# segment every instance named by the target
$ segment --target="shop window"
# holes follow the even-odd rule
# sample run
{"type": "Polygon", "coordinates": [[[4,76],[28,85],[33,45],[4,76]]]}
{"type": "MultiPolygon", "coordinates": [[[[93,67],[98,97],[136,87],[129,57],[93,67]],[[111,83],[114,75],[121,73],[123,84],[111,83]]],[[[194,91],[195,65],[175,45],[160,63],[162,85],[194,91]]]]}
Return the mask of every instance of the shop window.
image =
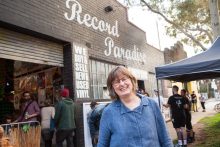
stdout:
{"type": "Polygon", "coordinates": [[[112,68],[114,68],[116,65],[111,64],[102,62],[95,60],[90,60],[90,97],[96,99],[106,99],[111,98],[108,96],[107,85],[107,77],[112,68]]]}
{"type": "Polygon", "coordinates": [[[32,94],[33,98],[37,101],[40,106],[44,106],[44,103],[45,99],[51,99],[54,105],[57,101],[59,101],[60,97],[59,92],[63,84],[62,75],[62,68],[60,67],[56,67],[47,65],[43,65],[25,62],[16,61],[14,65],[14,88],[15,108],[19,109],[20,105],[19,102],[22,98],[22,94],[24,91],[28,91],[32,94]]]}

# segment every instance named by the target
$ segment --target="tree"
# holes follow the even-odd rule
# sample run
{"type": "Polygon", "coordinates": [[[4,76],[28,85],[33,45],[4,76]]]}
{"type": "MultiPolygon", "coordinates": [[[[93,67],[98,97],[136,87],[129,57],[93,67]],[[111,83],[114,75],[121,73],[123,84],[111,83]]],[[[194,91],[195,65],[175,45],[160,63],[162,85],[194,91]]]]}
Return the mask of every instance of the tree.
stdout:
{"type": "MultiPolygon", "coordinates": [[[[204,44],[208,44],[213,43],[213,34],[211,25],[210,13],[208,5],[209,5],[208,1],[208,0],[147,0],[149,1],[143,0],[124,0],[128,7],[129,6],[140,5],[138,6],[146,7],[152,12],[159,15],[161,17],[167,22],[170,24],[166,26],[166,31],[169,36],[174,37],[181,36],[181,40],[180,41],[191,46],[193,46],[197,48],[200,47],[203,51],[207,49],[204,45],[204,44]]],[[[218,4],[217,0],[216,0],[214,4],[212,5],[212,9],[216,9],[214,7],[218,8],[218,4]]],[[[213,11],[213,15],[214,15],[213,19],[216,19],[218,15],[216,11],[213,11]]],[[[217,24],[218,20],[214,20],[212,24],[216,24],[217,24]]],[[[220,26],[218,24],[218,26],[216,25],[216,29],[220,26]]],[[[218,35],[219,34],[216,30],[215,33],[216,31],[218,35]]],[[[209,1],[213,1],[214,0],[210,0],[209,1]]]]}
{"type": "Polygon", "coordinates": [[[211,20],[211,24],[213,32],[213,35],[215,39],[217,38],[220,33],[219,17],[218,8],[218,0],[209,0],[209,5],[211,20]]]}

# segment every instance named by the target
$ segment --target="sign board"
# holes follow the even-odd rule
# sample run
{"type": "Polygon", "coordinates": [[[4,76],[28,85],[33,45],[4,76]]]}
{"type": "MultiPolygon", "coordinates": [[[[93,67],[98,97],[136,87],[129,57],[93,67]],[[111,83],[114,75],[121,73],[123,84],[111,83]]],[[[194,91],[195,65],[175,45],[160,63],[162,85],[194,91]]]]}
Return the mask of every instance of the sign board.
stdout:
{"type": "Polygon", "coordinates": [[[134,44],[132,48],[125,48],[118,46],[115,42],[112,37],[119,37],[119,27],[117,19],[116,21],[115,19],[114,23],[110,22],[106,22],[106,21],[91,15],[91,14],[86,13],[83,9],[82,5],[76,0],[66,0],[66,7],[68,11],[63,13],[66,20],[71,21],[75,23],[76,22],[81,25],[85,25],[86,27],[91,28],[97,31],[101,32],[108,33],[109,37],[108,35],[104,40],[104,44],[106,47],[104,51],[104,55],[107,56],[113,56],[116,58],[120,58],[128,60],[136,61],[145,63],[147,58],[146,54],[140,51],[138,47],[134,44]]]}
{"type": "Polygon", "coordinates": [[[76,93],[76,97],[79,98],[89,98],[89,77],[88,60],[88,52],[87,48],[77,44],[73,44],[74,56],[74,65],[75,77],[76,93]]]}

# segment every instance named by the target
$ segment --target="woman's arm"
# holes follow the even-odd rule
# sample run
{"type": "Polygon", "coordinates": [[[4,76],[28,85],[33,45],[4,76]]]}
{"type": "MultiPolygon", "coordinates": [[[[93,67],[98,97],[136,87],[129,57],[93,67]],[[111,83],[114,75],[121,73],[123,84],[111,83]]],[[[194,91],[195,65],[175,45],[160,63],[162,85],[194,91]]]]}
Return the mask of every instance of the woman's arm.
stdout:
{"type": "Polygon", "coordinates": [[[173,147],[173,144],[167,129],[166,124],[163,117],[161,112],[158,106],[159,105],[157,105],[153,103],[152,102],[153,107],[154,115],[155,113],[156,123],[158,137],[161,145],[161,147],[173,147]]]}

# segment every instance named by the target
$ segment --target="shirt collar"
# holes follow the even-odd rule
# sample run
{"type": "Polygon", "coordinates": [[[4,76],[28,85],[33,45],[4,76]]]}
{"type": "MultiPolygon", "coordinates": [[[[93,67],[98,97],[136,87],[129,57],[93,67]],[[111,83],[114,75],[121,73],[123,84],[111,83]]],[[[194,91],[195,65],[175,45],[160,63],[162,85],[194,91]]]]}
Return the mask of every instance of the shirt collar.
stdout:
{"type": "Polygon", "coordinates": [[[115,103],[117,107],[119,107],[121,115],[122,114],[128,113],[133,111],[138,113],[142,113],[143,106],[145,106],[149,105],[149,101],[146,97],[145,99],[145,96],[137,93],[137,95],[141,100],[140,106],[139,106],[133,110],[130,110],[125,106],[123,104],[120,100],[121,99],[116,100],[115,103]]]}

